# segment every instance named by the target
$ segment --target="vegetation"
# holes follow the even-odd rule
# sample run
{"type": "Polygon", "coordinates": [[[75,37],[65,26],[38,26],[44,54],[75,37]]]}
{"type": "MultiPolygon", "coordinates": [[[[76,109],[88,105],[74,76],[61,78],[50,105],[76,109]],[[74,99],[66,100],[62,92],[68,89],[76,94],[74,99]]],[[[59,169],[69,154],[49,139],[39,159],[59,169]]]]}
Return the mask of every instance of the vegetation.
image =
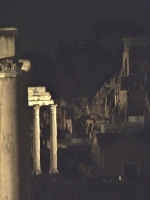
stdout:
{"type": "Polygon", "coordinates": [[[41,54],[33,52],[25,53],[21,58],[27,58],[33,61],[34,73],[34,85],[42,85],[46,86],[55,99],[62,98],[69,99],[73,97],[77,97],[81,96],[88,97],[95,95],[105,81],[110,79],[114,74],[116,72],[121,69],[122,63],[122,59],[123,45],[122,38],[125,37],[139,36],[144,32],[142,28],[137,25],[125,20],[115,20],[103,20],[92,26],[89,34],[89,38],[85,39],[82,43],[79,43],[75,40],[68,44],[64,43],[63,39],[59,39],[57,46],[57,50],[55,60],[50,57],[49,53],[45,52],[41,54]]]}

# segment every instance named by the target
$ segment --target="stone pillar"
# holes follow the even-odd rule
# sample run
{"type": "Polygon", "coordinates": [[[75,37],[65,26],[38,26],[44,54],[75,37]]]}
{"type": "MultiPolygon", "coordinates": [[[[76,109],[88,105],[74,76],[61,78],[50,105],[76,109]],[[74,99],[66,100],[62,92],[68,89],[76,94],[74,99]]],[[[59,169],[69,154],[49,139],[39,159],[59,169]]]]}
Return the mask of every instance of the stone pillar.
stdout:
{"type": "Polygon", "coordinates": [[[115,98],[115,107],[117,104],[117,86],[115,86],[115,90],[114,94],[115,98]]]}
{"type": "Polygon", "coordinates": [[[28,87],[28,105],[30,106],[34,106],[34,120],[33,125],[34,123],[33,138],[33,173],[35,173],[37,175],[41,173],[40,158],[40,117],[39,112],[40,106],[48,106],[52,104],[54,104],[54,102],[51,98],[51,96],[49,92],[46,92],[46,88],[44,87],[28,87]]]}
{"type": "Polygon", "coordinates": [[[40,157],[40,114],[39,116],[40,107],[39,105],[35,105],[34,108],[34,114],[33,121],[34,119],[33,123],[34,127],[33,132],[33,173],[37,174],[35,175],[41,174],[41,170],[40,157]]]}
{"type": "Polygon", "coordinates": [[[108,113],[107,102],[107,93],[105,96],[105,117],[108,117],[108,113]]]}
{"type": "Polygon", "coordinates": [[[62,106],[61,109],[61,129],[65,129],[66,127],[66,107],[62,106]]]}
{"type": "Polygon", "coordinates": [[[52,174],[56,174],[58,173],[57,164],[57,127],[56,112],[56,106],[58,105],[53,105],[55,104],[51,105],[50,106],[50,172],[48,172],[52,174]]]}
{"type": "Polygon", "coordinates": [[[105,123],[100,123],[100,125],[101,133],[105,133],[105,123]]]}
{"type": "Polygon", "coordinates": [[[129,76],[130,72],[130,66],[129,59],[130,45],[130,41],[131,40],[128,39],[124,40],[124,45],[123,60],[123,67],[124,71],[123,75],[126,77],[127,76],[129,76]]]}
{"type": "Polygon", "coordinates": [[[27,74],[20,70],[15,64],[10,61],[6,60],[1,63],[0,80],[0,200],[31,200],[30,185],[31,168],[30,161],[30,146],[28,112],[27,86],[28,83],[27,74]]]}

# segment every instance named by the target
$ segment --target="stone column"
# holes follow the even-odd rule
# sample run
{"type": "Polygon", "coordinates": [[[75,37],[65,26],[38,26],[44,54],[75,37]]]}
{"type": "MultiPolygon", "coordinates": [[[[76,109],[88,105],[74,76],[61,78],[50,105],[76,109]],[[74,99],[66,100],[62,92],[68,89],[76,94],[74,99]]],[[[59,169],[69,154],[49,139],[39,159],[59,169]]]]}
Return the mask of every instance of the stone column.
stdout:
{"type": "Polygon", "coordinates": [[[52,174],[56,174],[58,173],[57,164],[57,127],[56,112],[56,106],[58,105],[53,105],[55,104],[51,105],[50,106],[50,172],[48,172],[52,174]]]}
{"type": "Polygon", "coordinates": [[[33,169],[33,173],[37,174],[35,175],[41,174],[40,157],[40,117],[39,112],[40,106],[48,106],[52,104],[54,104],[54,102],[51,98],[51,96],[49,92],[46,92],[46,88],[44,87],[28,87],[28,105],[30,106],[34,106],[34,118],[33,125],[34,123],[33,144],[33,169]]]}
{"type": "MultiPolygon", "coordinates": [[[[26,74],[22,73],[18,71],[14,71],[14,69],[7,70],[7,68],[4,68],[6,71],[1,71],[0,74],[0,200],[31,200],[30,187],[31,166],[30,163],[30,149],[28,111],[27,88],[27,80],[26,74]]],[[[7,64],[7,60],[5,64],[8,67],[10,67],[10,63],[7,64]]]]}
{"type": "Polygon", "coordinates": [[[129,76],[130,72],[129,56],[130,48],[130,40],[128,39],[127,38],[124,42],[124,46],[123,59],[123,64],[124,74],[125,78],[127,76],[129,76]]]}
{"type": "Polygon", "coordinates": [[[33,121],[34,119],[33,123],[34,127],[33,132],[33,173],[37,174],[35,175],[41,174],[41,170],[40,157],[40,117],[39,115],[40,107],[39,105],[35,105],[34,108],[34,114],[33,121]]]}

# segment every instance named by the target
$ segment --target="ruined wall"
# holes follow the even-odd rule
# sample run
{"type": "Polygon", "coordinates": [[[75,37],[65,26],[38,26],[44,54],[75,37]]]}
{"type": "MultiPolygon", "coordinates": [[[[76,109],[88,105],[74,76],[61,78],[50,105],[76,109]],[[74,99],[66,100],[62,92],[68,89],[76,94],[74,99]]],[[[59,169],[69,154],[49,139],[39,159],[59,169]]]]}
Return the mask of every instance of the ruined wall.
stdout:
{"type": "Polygon", "coordinates": [[[119,174],[123,173],[122,164],[125,163],[134,163],[139,164],[139,171],[140,175],[150,174],[150,167],[149,169],[150,163],[150,144],[139,139],[131,136],[129,136],[114,144],[105,149],[104,156],[104,174],[107,175],[113,175],[115,176],[119,174]]]}
{"type": "Polygon", "coordinates": [[[92,165],[97,165],[95,166],[101,167],[102,161],[101,154],[101,150],[96,137],[95,136],[91,146],[91,153],[92,161],[92,165]]]}
{"type": "Polygon", "coordinates": [[[125,114],[129,116],[130,114],[131,116],[138,115],[143,115],[147,113],[145,113],[146,111],[146,106],[145,108],[146,102],[146,92],[144,91],[132,91],[122,90],[124,91],[120,91],[119,95],[120,103],[120,110],[126,112],[125,114]]]}

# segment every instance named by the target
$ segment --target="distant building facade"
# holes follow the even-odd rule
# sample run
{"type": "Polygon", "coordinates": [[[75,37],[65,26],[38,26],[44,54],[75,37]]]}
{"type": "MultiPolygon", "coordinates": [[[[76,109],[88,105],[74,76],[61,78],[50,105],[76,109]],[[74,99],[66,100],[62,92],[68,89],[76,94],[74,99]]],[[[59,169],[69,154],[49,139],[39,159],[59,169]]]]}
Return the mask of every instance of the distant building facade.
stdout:
{"type": "Polygon", "coordinates": [[[141,176],[143,176],[150,175],[150,144],[149,135],[147,139],[146,140],[146,135],[144,139],[140,136],[144,134],[144,133],[137,134],[135,135],[129,134],[107,133],[103,134],[99,133],[100,134],[96,134],[94,138],[91,147],[92,166],[93,165],[95,165],[99,167],[99,175],[108,176],[119,176],[119,174],[124,178],[135,179],[141,176]]]}

